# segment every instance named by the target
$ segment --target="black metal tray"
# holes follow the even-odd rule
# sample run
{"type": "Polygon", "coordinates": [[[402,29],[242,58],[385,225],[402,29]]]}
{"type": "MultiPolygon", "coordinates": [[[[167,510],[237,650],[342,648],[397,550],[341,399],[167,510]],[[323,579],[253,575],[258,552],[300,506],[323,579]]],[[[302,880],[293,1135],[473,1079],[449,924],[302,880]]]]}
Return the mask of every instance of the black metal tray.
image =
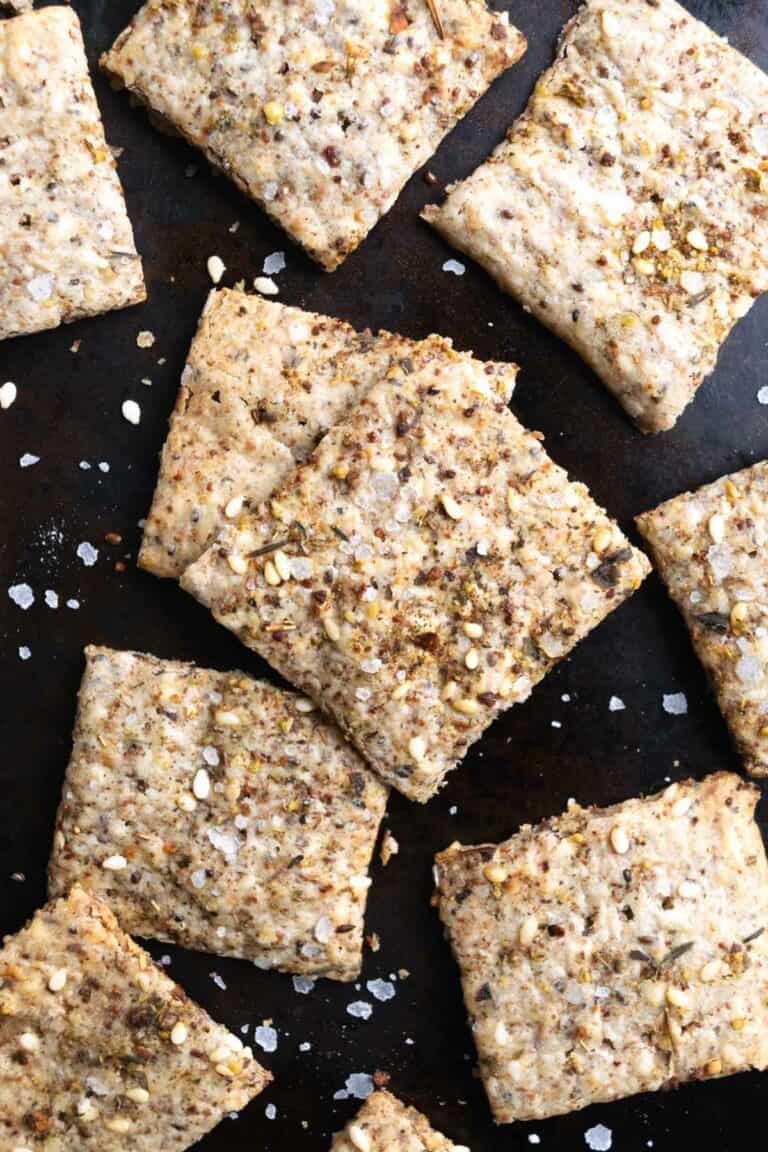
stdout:
{"type": "MultiPolygon", "coordinates": [[[[144,306],[0,345],[0,379],[18,384],[19,400],[0,416],[0,932],[14,932],[43,900],[45,867],[70,738],[84,645],[93,641],[269,676],[269,670],[175,586],[137,571],[134,560],[185,355],[210,284],[205,261],[215,252],[227,265],[226,283],[250,281],[273,250],[287,252],[279,299],[346,318],[359,327],[384,327],[417,337],[437,331],[484,357],[516,360],[522,367],[513,408],[527,425],[544,431],[548,448],[631,531],[631,516],[663,499],[768,455],[768,414],[755,395],[768,378],[767,298],[741,321],[722,352],[718,367],[673,431],[651,439],[640,435],[583,363],[468,262],[463,278],[441,271],[451,252],[418,217],[419,208],[484,158],[523,106],[536,77],[552,58],[556,36],[577,5],[569,0],[509,4],[511,18],[529,38],[529,50],[446,141],[429,166],[440,182],[434,189],[415,175],[390,214],[335,274],[322,273],[192,149],[159,133],[96,73],[96,60],[138,8],[138,0],[73,0],[83,25],[109,141],[124,149],[119,166],[147,275],[150,301],[144,306]],[[24,613],[5,594],[19,580],[33,585],[37,603],[24,613]],[[121,418],[126,398],[138,399],[144,416],[138,429],[121,418]],[[75,555],[82,540],[99,548],[98,564],[86,569],[75,555]],[[156,333],[154,349],[136,348],[140,329],[156,333]],[[20,471],[18,459],[25,451],[42,457],[36,466],[20,471]],[[56,590],[61,607],[46,607],[44,590],[56,590]],[[120,547],[105,542],[108,532],[122,536],[120,547]],[[32,649],[29,661],[16,655],[22,644],[32,649]]],[[[435,800],[424,808],[393,794],[387,820],[402,849],[385,871],[376,863],[367,927],[381,936],[381,952],[365,955],[364,980],[408,969],[393,1001],[375,1003],[372,1019],[360,1022],[345,1013],[356,989],[322,980],[309,996],[296,995],[290,977],[257,971],[253,966],[150,944],[154,956],[170,955],[170,973],[217,1018],[234,1029],[271,1019],[279,1032],[278,1050],[262,1057],[276,1083],[236,1120],[227,1120],[201,1144],[207,1152],[287,1148],[301,1152],[328,1152],[330,1136],[359,1105],[333,1099],[351,1072],[384,1071],[398,1094],[424,1111],[443,1132],[477,1152],[523,1149],[536,1132],[544,1149],[585,1149],[583,1132],[599,1122],[611,1127],[616,1152],[657,1149],[743,1150],[758,1141],[768,1080],[749,1074],[635,1099],[544,1122],[494,1128],[479,1080],[456,973],[430,901],[432,854],[453,841],[501,840],[522,824],[561,811],[570,797],[602,805],[663,786],[664,780],[740,767],[680,620],[655,576],[540,685],[529,702],[498,721],[435,800]],[[662,710],[662,694],[680,691],[688,697],[688,715],[670,716],[662,710]],[[613,693],[627,703],[624,712],[607,709],[613,693]]],[[[768,65],[768,0],[698,0],[687,5],[764,68],[768,65]]]]}

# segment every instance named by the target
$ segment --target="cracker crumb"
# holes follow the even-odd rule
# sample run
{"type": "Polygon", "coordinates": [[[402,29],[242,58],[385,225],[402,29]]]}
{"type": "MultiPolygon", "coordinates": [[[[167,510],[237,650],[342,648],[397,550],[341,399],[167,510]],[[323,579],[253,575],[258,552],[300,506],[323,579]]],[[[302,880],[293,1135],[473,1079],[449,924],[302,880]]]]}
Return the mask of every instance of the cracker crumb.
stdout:
{"type": "Polygon", "coordinates": [[[155,336],[153,332],[149,330],[143,330],[138,333],[136,340],[137,348],[146,349],[153,347],[155,343],[155,336]]]}

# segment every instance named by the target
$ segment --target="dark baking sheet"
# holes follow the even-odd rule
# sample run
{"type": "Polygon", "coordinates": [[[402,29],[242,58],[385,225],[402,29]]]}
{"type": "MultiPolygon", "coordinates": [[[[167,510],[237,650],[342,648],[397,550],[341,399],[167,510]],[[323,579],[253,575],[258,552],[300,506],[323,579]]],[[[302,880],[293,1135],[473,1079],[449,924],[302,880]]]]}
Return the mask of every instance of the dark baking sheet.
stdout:
{"type": "MultiPolygon", "coordinates": [[[[511,1],[510,14],[529,39],[529,51],[452,134],[429,166],[440,182],[433,190],[417,174],[387,218],[333,276],[321,272],[192,149],[151,129],[145,115],[97,75],[96,89],[111,143],[124,149],[119,165],[148,278],[149,302],[142,307],[0,345],[0,379],[17,383],[19,399],[0,421],[0,932],[14,932],[44,899],[44,875],[53,819],[68,753],[84,644],[98,642],[267,675],[269,670],[175,586],[137,571],[134,559],[185,354],[208,289],[206,258],[217,253],[227,264],[226,284],[255,276],[271,251],[287,252],[279,299],[346,318],[360,327],[386,327],[416,337],[438,331],[484,357],[516,360],[522,369],[513,407],[526,424],[545,432],[548,449],[622,521],[672,495],[768,455],[768,411],[755,398],[768,376],[768,298],[760,301],[727,342],[718,367],[672,433],[642,438],[580,360],[468,263],[463,278],[441,271],[451,251],[417,218],[420,207],[482,160],[523,106],[536,77],[551,59],[557,33],[577,6],[565,0],[511,1]],[[8,586],[22,580],[34,586],[36,603],[24,613],[5,595],[8,586]],[[121,417],[126,398],[139,400],[144,418],[137,429],[121,417]],[[82,540],[99,548],[98,564],[86,569],[75,554],[82,540]],[[142,328],[156,333],[154,349],[138,350],[135,337],[142,328]],[[57,591],[62,605],[54,611],[43,603],[46,588],[57,591]],[[17,461],[27,451],[41,462],[22,472],[17,461]],[[107,532],[123,536],[120,547],[105,543],[107,532]],[[18,646],[30,646],[31,659],[19,661],[18,646]]],[[[352,1019],[344,1009],[361,995],[352,987],[321,981],[309,996],[296,995],[290,977],[259,972],[250,965],[151,945],[154,954],[171,956],[170,973],[218,1019],[236,1030],[271,1018],[280,1033],[278,1050],[262,1058],[275,1074],[275,1084],[235,1121],[227,1120],[201,1144],[208,1152],[281,1148],[321,1152],[358,1103],[332,1099],[351,1072],[387,1072],[393,1089],[428,1114],[440,1129],[475,1152],[523,1149],[536,1132],[543,1148],[584,1148],[584,1130],[604,1122],[621,1152],[696,1146],[704,1152],[749,1147],[758,1137],[767,1082],[755,1073],[631,1100],[544,1122],[494,1129],[479,1081],[455,970],[430,903],[432,854],[452,841],[500,840],[520,825],[562,810],[569,797],[602,805],[662,786],[665,780],[740,766],[678,616],[654,576],[535,691],[531,701],[500,719],[435,801],[423,808],[393,794],[387,820],[402,849],[385,871],[377,862],[367,925],[382,938],[381,952],[365,956],[364,980],[408,969],[393,1001],[377,1004],[369,1022],[352,1019]],[[662,710],[662,694],[681,691],[688,699],[688,715],[671,717],[662,710]],[[627,709],[610,713],[607,702],[615,693],[627,709]]],[[[701,0],[687,5],[763,67],[768,66],[768,0],[701,0]]],[[[93,64],[138,7],[138,0],[75,0],[93,64]]]]}

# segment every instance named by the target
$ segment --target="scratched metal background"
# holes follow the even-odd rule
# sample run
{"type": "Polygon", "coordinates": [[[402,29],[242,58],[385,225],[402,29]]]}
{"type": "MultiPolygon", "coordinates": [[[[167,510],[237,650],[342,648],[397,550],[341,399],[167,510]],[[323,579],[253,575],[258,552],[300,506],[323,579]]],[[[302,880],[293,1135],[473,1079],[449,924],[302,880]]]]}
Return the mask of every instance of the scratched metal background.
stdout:
{"type": "MultiPolygon", "coordinates": [[[[280,299],[346,318],[358,326],[385,327],[416,337],[438,331],[481,356],[515,360],[522,366],[514,408],[527,425],[544,431],[548,448],[628,528],[634,512],[768,455],[768,409],[757,405],[756,392],[768,379],[767,298],[741,322],[724,349],[717,369],[672,433],[643,439],[581,361],[471,265],[460,279],[440,270],[450,251],[418,218],[419,207],[482,160],[522,108],[536,77],[552,58],[557,32],[575,9],[575,0],[509,1],[510,14],[529,39],[529,51],[445,142],[430,166],[440,182],[433,190],[415,175],[391,213],[335,275],[322,273],[192,149],[159,133],[97,74],[95,83],[110,142],[124,149],[119,165],[149,284],[147,305],[0,345],[0,378],[20,386],[17,404],[0,415],[0,932],[15,931],[44,899],[44,869],[70,738],[84,645],[93,641],[267,675],[267,668],[177,588],[138,571],[133,563],[185,354],[209,286],[206,258],[217,252],[227,265],[226,284],[259,273],[266,254],[285,249],[289,266],[279,277],[280,299]],[[8,599],[5,588],[19,580],[33,584],[37,603],[24,613],[8,599]],[[44,606],[45,588],[82,601],[79,611],[44,606]],[[100,548],[98,564],[86,570],[74,554],[84,539],[100,548]],[[141,402],[143,421],[133,428],[119,414],[127,397],[141,402]],[[136,348],[137,331],[150,328],[158,339],[152,351],[136,348]],[[41,456],[40,464],[21,472],[17,459],[26,451],[41,456]],[[103,542],[109,531],[123,535],[119,549],[103,542]],[[18,646],[29,645],[32,659],[20,662],[18,646]]],[[[352,987],[321,981],[309,996],[297,996],[290,978],[238,962],[151,946],[172,956],[171,974],[218,1019],[235,1029],[271,1018],[280,1033],[279,1048],[263,1058],[276,1083],[236,1121],[227,1120],[202,1143],[207,1152],[287,1148],[300,1152],[321,1152],[358,1104],[332,1100],[351,1071],[387,1071],[394,1090],[428,1114],[440,1129],[475,1152],[522,1150],[535,1131],[546,1149],[581,1149],[585,1129],[601,1121],[612,1129],[617,1150],[697,1148],[721,1152],[744,1147],[764,1119],[767,1080],[751,1074],[632,1100],[537,1124],[494,1129],[475,1068],[457,975],[429,901],[431,854],[452,841],[498,840],[518,827],[561,810],[570,796],[600,805],[660,787],[666,779],[739,767],[680,620],[654,577],[538,688],[531,701],[498,721],[437,799],[424,808],[393,794],[388,821],[402,848],[385,872],[376,864],[367,925],[383,939],[380,953],[365,956],[365,980],[407,967],[412,976],[364,1023],[344,1011],[358,995],[352,987]],[[662,693],[685,691],[689,714],[675,718],[662,712],[662,693]],[[612,693],[625,699],[626,711],[608,712],[612,693]],[[228,990],[214,986],[210,972],[219,972],[228,990]],[[264,1117],[269,1101],[276,1105],[277,1119],[264,1117]]],[[[764,67],[768,66],[768,0],[698,0],[688,6],[764,67]]],[[[76,0],[92,65],[137,9],[139,0],[76,0]]]]}

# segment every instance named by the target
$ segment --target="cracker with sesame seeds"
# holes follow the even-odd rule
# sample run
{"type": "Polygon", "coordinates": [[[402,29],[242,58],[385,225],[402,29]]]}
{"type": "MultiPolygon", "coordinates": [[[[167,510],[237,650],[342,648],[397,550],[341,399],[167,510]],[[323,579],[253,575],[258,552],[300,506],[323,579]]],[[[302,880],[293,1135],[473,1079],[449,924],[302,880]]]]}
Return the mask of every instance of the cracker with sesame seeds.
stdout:
{"type": "Polygon", "coordinates": [[[639,586],[650,565],[580,485],[549,459],[538,437],[522,427],[507,407],[501,381],[477,372],[472,361],[449,351],[412,371],[393,363],[387,379],[373,385],[351,414],[331,429],[308,460],[291,473],[270,499],[239,524],[230,526],[182,578],[182,586],[208,606],[216,617],[330,714],[380,775],[411,798],[426,801],[499,712],[528,696],[534,684],[585,635],[639,586]]]}
{"type": "Polygon", "coordinates": [[[414,1108],[405,1105],[387,1090],[378,1090],[368,1097],[353,1120],[340,1132],[335,1135],[331,1147],[331,1152],[468,1152],[467,1148],[455,1144],[432,1128],[426,1117],[414,1108]]]}
{"type": "Polygon", "coordinates": [[[249,959],[260,967],[351,981],[360,972],[369,865],[388,793],[337,731],[306,699],[238,673],[222,673],[135,653],[90,647],[81,691],[73,747],[57,821],[49,877],[51,895],[61,894],[75,881],[108,902],[128,932],[212,953],[249,959]]]}
{"type": "Polygon", "coordinates": [[[671,428],[715,364],[720,347],[734,324],[768,286],[768,76],[672,0],[590,0],[565,28],[554,65],[540,77],[528,106],[489,161],[451,191],[442,207],[429,206],[423,214],[449,241],[481,263],[503,287],[581,354],[645,433],[671,428]]]}
{"type": "Polygon", "coordinates": [[[0,167],[0,339],[35,332],[145,300],[143,274],[113,157],[107,145],[89,74],[78,17],[67,7],[50,7],[0,22],[0,105],[3,109],[0,167]]]}
{"type": "Polygon", "coordinates": [[[497,1123],[544,1118],[638,1093],[768,1065],[768,863],[754,812],[760,791],[733,774],[718,773],[703,780],[675,783],[659,794],[601,809],[571,805],[565,814],[521,831],[501,845],[452,846],[436,857],[437,905],[459,967],[485,1088],[497,1123]]]}
{"type": "Polygon", "coordinates": [[[756,777],[768,775],[768,535],[768,462],[761,463],[724,477],[693,492],[684,493],[635,518],[639,529],[648,543],[657,568],[671,596],[686,621],[696,653],[708,674],[732,737],[748,772],[756,777]]]}
{"type": "MultiPolygon", "coordinates": [[[[376,380],[386,377],[392,364],[403,363],[412,368],[451,352],[451,341],[433,335],[419,342],[386,332],[357,332],[343,321],[230,290],[212,291],[189,353],[162,458],[159,479],[144,530],[138,565],[162,577],[180,578],[185,568],[198,559],[224,526],[258,505],[314,448],[328,428],[344,416],[376,380]]],[[[512,396],[517,370],[516,365],[475,361],[463,353],[478,374],[499,383],[507,400],[512,396]]]]}
{"type": "Polygon", "coordinates": [[[272,1079],[237,1037],[215,1022],[155,965],[153,958],[124,934],[108,906],[76,885],[65,898],[45,905],[17,935],[6,938],[0,958],[0,1147],[11,1150],[54,1148],[59,1152],[129,1152],[184,1152],[228,1114],[243,1109],[272,1079]]]}
{"type": "Polygon", "coordinates": [[[392,0],[374,5],[356,0],[337,5],[333,0],[230,0],[225,9],[209,0],[149,0],[101,61],[105,69],[188,140],[256,202],[327,270],[335,269],[391,207],[407,180],[429,159],[443,139],[499,75],[522,55],[526,42],[504,13],[489,10],[482,0],[440,0],[441,32],[436,29],[426,0],[392,0]]]}

